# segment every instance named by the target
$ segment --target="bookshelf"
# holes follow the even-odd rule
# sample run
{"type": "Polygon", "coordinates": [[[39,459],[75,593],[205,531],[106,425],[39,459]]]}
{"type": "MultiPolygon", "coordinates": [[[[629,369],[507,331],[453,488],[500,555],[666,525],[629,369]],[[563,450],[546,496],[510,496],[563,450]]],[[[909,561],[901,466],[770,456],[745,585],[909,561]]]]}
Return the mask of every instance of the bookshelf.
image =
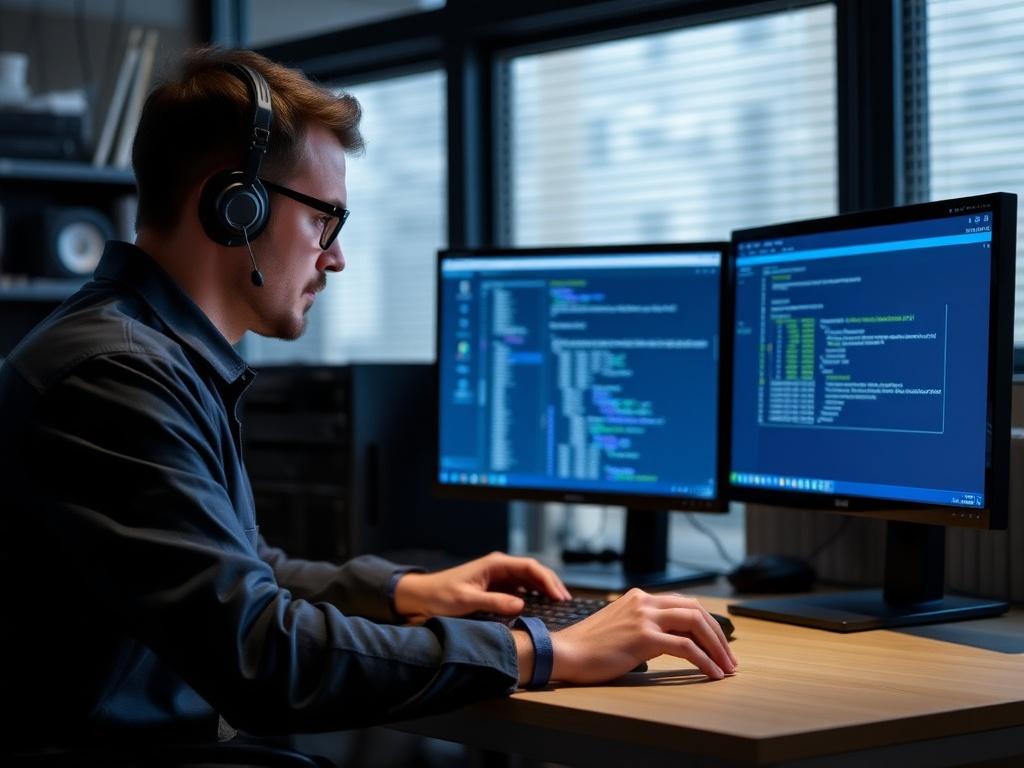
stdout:
{"type": "Polygon", "coordinates": [[[56,236],[73,216],[86,212],[109,219],[114,237],[132,239],[136,188],[127,159],[138,111],[126,116],[133,104],[139,104],[149,86],[176,66],[182,51],[199,44],[217,41],[215,20],[223,16],[225,3],[126,3],[69,3],[56,0],[42,0],[32,3],[5,3],[2,23],[5,40],[30,44],[29,83],[35,97],[50,92],[86,89],[89,102],[88,133],[78,160],[33,158],[28,148],[22,157],[13,148],[0,152],[0,361],[38,321],[86,282],[83,277],[63,278],[52,268],[56,236]],[[128,67],[131,72],[142,72],[146,77],[126,77],[117,112],[112,116],[107,151],[98,159],[96,149],[135,28],[139,28],[137,62],[141,64],[148,40],[145,69],[128,67]]]}
{"type": "Polygon", "coordinates": [[[46,263],[51,262],[55,233],[51,231],[47,216],[70,210],[89,210],[108,218],[114,227],[114,236],[123,236],[133,217],[135,190],[134,176],[130,169],[94,166],[85,162],[0,157],[0,224],[4,234],[0,238],[0,359],[8,354],[26,333],[87,281],[81,277],[69,278],[47,277],[46,263]]]}

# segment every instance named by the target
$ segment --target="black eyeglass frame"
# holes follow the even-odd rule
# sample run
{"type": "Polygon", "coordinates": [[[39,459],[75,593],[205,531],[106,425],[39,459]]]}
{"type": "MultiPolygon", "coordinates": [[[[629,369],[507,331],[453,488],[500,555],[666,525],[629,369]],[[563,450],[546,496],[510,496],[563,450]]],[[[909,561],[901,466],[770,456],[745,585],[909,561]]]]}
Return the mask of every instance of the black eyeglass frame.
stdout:
{"type": "Polygon", "coordinates": [[[260,177],[260,180],[267,189],[278,193],[297,201],[323,213],[327,214],[338,220],[339,224],[330,231],[326,222],[321,234],[320,245],[322,250],[327,251],[336,239],[348,218],[350,214],[350,210],[302,193],[260,177]]]}

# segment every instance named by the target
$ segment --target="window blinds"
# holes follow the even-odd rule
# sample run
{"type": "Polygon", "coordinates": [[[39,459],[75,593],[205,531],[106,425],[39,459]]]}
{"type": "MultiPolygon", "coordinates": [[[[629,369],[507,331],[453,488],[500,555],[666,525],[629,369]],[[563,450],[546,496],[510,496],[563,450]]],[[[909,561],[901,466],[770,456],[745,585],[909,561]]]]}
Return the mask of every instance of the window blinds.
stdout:
{"type": "Polygon", "coordinates": [[[506,121],[508,191],[505,214],[506,240],[518,245],[537,245],[725,239],[734,228],[836,213],[837,202],[835,59],[835,8],[824,5],[512,58],[506,69],[511,105],[506,121]]]}

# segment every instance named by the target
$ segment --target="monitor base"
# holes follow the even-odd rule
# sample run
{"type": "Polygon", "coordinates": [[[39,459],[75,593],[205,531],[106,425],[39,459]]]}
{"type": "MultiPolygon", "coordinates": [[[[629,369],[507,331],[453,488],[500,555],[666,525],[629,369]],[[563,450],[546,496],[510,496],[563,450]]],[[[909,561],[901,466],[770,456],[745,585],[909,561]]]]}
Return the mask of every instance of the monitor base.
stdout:
{"type": "Polygon", "coordinates": [[[845,633],[885,628],[940,623],[952,621],[998,616],[1008,610],[1008,604],[1002,601],[956,596],[944,596],[937,600],[903,605],[884,602],[882,589],[752,600],[727,606],[731,614],[758,618],[845,633]]]}
{"type": "Polygon", "coordinates": [[[646,589],[659,589],[682,585],[711,581],[715,580],[719,574],[715,572],[692,569],[669,563],[663,569],[643,572],[625,571],[622,563],[594,563],[559,565],[555,569],[567,587],[608,592],[623,592],[633,587],[640,587],[646,589]]]}

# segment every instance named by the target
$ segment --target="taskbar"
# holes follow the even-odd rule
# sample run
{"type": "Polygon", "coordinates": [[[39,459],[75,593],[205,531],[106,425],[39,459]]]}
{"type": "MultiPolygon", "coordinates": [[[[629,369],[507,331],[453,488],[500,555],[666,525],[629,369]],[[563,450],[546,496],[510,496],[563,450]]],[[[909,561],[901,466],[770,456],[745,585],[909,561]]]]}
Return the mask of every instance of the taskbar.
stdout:
{"type": "Polygon", "coordinates": [[[730,483],[734,486],[806,493],[816,493],[833,496],[853,496],[959,507],[984,508],[984,493],[870,483],[863,483],[820,478],[813,478],[742,472],[730,472],[730,483]]]}
{"type": "Polygon", "coordinates": [[[651,482],[646,480],[624,481],[606,481],[584,480],[509,473],[487,473],[441,470],[437,476],[441,485],[464,486],[481,486],[576,492],[638,494],[656,496],[676,496],[681,498],[713,499],[715,490],[714,484],[701,484],[691,485],[651,482]]]}

